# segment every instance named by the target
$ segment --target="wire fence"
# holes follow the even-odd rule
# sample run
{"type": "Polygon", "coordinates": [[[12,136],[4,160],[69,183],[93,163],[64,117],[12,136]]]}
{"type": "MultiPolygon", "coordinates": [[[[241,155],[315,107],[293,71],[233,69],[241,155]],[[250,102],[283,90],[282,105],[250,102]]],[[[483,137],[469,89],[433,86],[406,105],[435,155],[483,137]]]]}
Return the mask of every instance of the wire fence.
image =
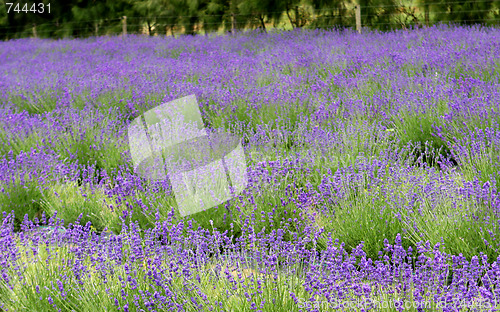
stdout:
{"type": "Polygon", "coordinates": [[[24,26],[21,30],[19,25],[0,25],[0,34],[4,34],[5,39],[32,37],[55,38],[69,37],[76,38],[81,38],[93,36],[135,34],[175,36],[185,34],[206,34],[214,32],[233,32],[259,28],[266,31],[271,29],[286,30],[298,27],[311,28],[356,28],[360,33],[362,28],[370,28],[386,30],[391,29],[431,26],[436,23],[480,24],[491,26],[500,24],[500,7],[491,6],[493,0],[476,0],[468,4],[478,5],[490,3],[490,8],[464,9],[451,8],[452,5],[464,4],[464,1],[455,1],[441,2],[433,6],[432,10],[414,6],[394,5],[366,5],[356,11],[356,7],[330,7],[315,9],[308,7],[297,7],[281,12],[255,12],[251,14],[233,14],[229,13],[219,14],[180,15],[136,16],[70,21],[62,23],[54,22],[49,22],[24,26]],[[279,19],[273,19],[269,17],[279,15],[279,19]],[[11,34],[10,38],[5,38],[7,33],[11,34]]]}

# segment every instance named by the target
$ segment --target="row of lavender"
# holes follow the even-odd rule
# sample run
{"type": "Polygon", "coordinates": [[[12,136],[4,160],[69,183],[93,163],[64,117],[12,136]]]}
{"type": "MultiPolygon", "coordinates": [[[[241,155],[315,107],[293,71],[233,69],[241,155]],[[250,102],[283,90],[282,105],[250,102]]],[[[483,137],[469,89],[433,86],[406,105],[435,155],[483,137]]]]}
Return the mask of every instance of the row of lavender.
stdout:
{"type": "Polygon", "coordinates": [[[5,212],[2,233],[2,294],[14,299],[0,302],[7,310],[16,310],[22,305],[42,309],[80,310],[101,304],[112,310],[143,308],[153,310],[166,308],[191,310],[211,307],[217,310],[272,310],[279,298],[284,311],[297,310],[307,299],[317,300],[308,310],[321,310],[321,304],[350,303],[398,302],[424,305],[432,300],[432,309],[452,310],[452,303],[479,301],[486,310],[497,304],[497,262],[500,230],[498,184],[500,140],[499,119],[500,99],[500,34],[497,29],[436,27],[408,32],[354,34],[346,32],[292,32],[267,35],[250,33],[232,37],[143,38],[139,37],[49,41],[25,40],[2,43],[0,138],[0,208],[5,212]],[[133,173],[125,130],[130,120],[155,105],[190,94],[197,95],[206,126],[228,130],[243,138],[248,162],[249,187],[230,203],[182,220],[175,210],[175,198],[166,184],[145,182],[133,173]],[[248,254],[253,263],[253,278],[231,275],[227,261],[219,259],[231,250],[248,254]],[[57,234],[33,234],[31,223],[56,213],[67,230],[57,234]],[[223,286],[212,280],[222,266],[229,272],[223,286]],[[34,273],[43,268],[49,275],[45,281],[34,273]],[[94,297],[83,294],[91,286],[97,289],[94,297]],[[55,239],[62,248],[43,242],[55,239]],[[213,260],[216,268],[206,269],[213,260]],[[120,235],[104,235],[108,230],[120,235]]]}
{"type": "MultiPolygon", "coordinates": [[[[136,226],[125,227],[120,235],[104,238],[91,231],[90,226],[75,225],[71,230],[50,235],[42,231],[35,234],[27,230],[37,227],[28,220],[23,223],[24,232],[17,235],[12,231],[12,217],[6,217],[1,228],[2,308],[8,311],[28,308],[40,311],[84,311],[91,307],[109,311],[165,311],[234,311],[322,311],[336,309],[352,310],[435,311],[487,310],[496,311],[500,282],[500,257],[492,262],[484,255],[470,258],[442,253],[440,244],[418,243],[416,248],[403,248],[399,233],[392,244],[384,240],[385,248],[377,260],[368,259],[361,243],[349,253],[344,244],[330,239],[325,249],[319,254],[306,246],[312,241],[304,237],[291,242],[284,239],[284,231],[280,229],[266,235],[252,235],[249,240],[260,243],[260,249],[245,249],[246,242],[243,238],[232,242],[224,233],[194,230],[190,223],[165,221],[142,233],[136,226]],[[56,247],[65,241],[71,241],[71,247],[67,249],[56,247]],[[190,236],[183,235],[184,226],[190,236]],[[224,252],[217,249],[224,244],[224,252]]],[[[59,229],[63,221],[45,217],[43,222],[59,229]]]]}

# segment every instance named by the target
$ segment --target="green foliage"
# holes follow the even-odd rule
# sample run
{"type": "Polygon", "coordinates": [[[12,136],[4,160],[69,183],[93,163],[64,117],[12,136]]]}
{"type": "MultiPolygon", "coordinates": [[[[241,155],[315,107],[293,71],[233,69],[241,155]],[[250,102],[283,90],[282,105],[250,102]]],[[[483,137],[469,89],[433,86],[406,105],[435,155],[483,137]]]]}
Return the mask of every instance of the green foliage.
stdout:
{"type": "Polygon", "coordinates": [[[435,1],[432,6],[437,10],[436,19],[440,21],[463,23],[463,24],[470,25],[481,23],[488,23],[493,16],[494,9],[495,9],[494,0],[486,1],[479,1],[464,0],[460,1],[455,1],[451,2],[445,1],[435,1]]]}
{"type": "Polygon", "coordinates": [[[442,137],[438,136],[435,129],[440,126],[444,127],[444,121],[441,117],[446,113],[448,109],[447,105],[441,103],[432,111],[420,113],[408,111],[400,112],[399,116],[393,116],[393,126],[399,137],[399,144],[401,148],[410,145],[413,147],[412,153],[415,157],[415,160],[419,159],[424,162],[432,166],[437,164],[436,161],[439,160],[440,155],[443,157],[450,157],[450,150],[445,141],[442,137]]]}
{"type": "Polygon", "coordinates": [[[9,213],[14,212],[15,218],[15,228],[17,231],[25,215],[27,215],[30,220],[32,220],[36,217],[40,217],[45,210],[42,204],[44,191],[44,187],[33,181],[26,181],[22,183],[17,179],[15,183],[8,185],[0,185],[0,212],[5,212],[9,213]]]}
{"type": "Polygon", "coordinates": [[[116,222],[118,215],[116,211],[112,211],[106,204],[105,197],[101,189],[92,190],[87,186],[78,187],[77,183],[72,183],[58,184],[53,186],[45,192],[40,204],[47,215],[53,215],[57,212],[57,217],[63,220],[66,226],[77,221],[81,215],[80,223],[85,224],[90,221],[93,227],[99,232],[103,231],[107,226],[111,229],[110,225],[116,222]]]}
{"type": "Polygon", "coordinates": [[[312,22],[311,26],[314,28],[330,28],[336,26],[345,27],[354,25],[354,13],[351,8],[357,3],[351,0],[347,1],[336,0],[332,1],[324,0],[311,0],[310,2],[317,16],[312,22]]]}
{"type": "Polygon", "coordinates": [[[25,152],[29,152],[33,149],[37,148],[41,144],[43,140],[43,136],[36,131],[30,132],[13,133],[9,127],[2,127],[0,130],[0,139],[5,142],[8,142],[8,144],[0,145],[0,155],[4,156],[11,152],[14,156],[19,154],[24,151],[25,152]]]}
{"type": "Polygon", "coordinates": [[[60,154],[65,159],[76,162],[81,165],[95,165],[97,170],[105,169],[108,173],[117,168],[124,163],[124,159],[127,148],[123,141],[110,137],[111,135],[103,132],[101,127],[106,125],[106,117],[103,121],[98,118],[92,120],[92,116],[85,122],[87,123],[84,127],[74,126],[66,132],[58,134],[57,141],[53,142],[53,148],[55,152],[60,154]]]}
{"type": "Polygon", "coordinates": [[[231,2],[235,2],[237,1],[219,0],[213,0],[209,1],[204,10],[201,11],[201,15],[200,19],[202,22],[205,33],[215,32],[222,26],[226,29],[231,29],[230,6],[231,2]]]}
{"type": "Polygon", "coordinates": [[[397,6],[395,0],[359,0],[359,4],[361,7],[361,16],[362,26],[367,27],[365,26],[372,27],[383,30],[387,30],[394,26],[392,19],[396,12],[397,6]]]}
{"type": "Polygon", "coordinates": [[[266,32],[266,23],[275,22],[273,23],[279,22],[284,11],[290,8],[290,5],[294,3],[293,1],[257,0],[244,0],[239,2],[238,7],[239,12],[243,15],[247,17],[245,25],[252,27],[256,26],[266,32]]]}
{"type": "MultiPolygon", "coordinates": [[[[354,5],[361,4],[362,26],[383,30],[419,25],[428,25],[440,22],[455,22],[469,25],[479,23],[490,25],[498,24],[500,2],[496,0],[480,1],[465,0],[452,2],[441,0],[418,0],[415,4],[398,3],[394,0],[362,0],[358,1],[294,0],[279,1],[273,0],[108,0],[101,1],[80,0],[70,0],[56,6],[52,4],[51,13],[21,14],[7,14],[7,5],[0,13],[0,38],[7,39],[35,36],[35,30],[39,38],[59,38],[72,36],[81,37],[119,34],[122,30],[122,17],[127,15],[127,32],[165,35],[210,33],[221,30],[259,28],[266,32],[267,25],[289,25],[293,28],[298,27],[322,28],[343,27],[355,27],[354,5]]],[[[46,7],[51,1],[46,0],[42,1],[46,7]]],[[[32,5],[35,1],[28,1],[28,6],[32,5]]]]}
{"type": "Polygon", "coordinates": [[[462,198],[457,205],[457,201],[453,203],[448,200],[433,204],[428,201],[421,203],[419,213],[414,220],[413,224],[415,224],[419,231],[414,231],[415,227],[406,227],[410,230],[409,234],[411,242],[424,241],[430,240],[431,244],[444,243],[449,254],[463,254],[466,258],[470,259],[481,252],[487,255],[489,259],[494,259],[498,256],[497,247],[492,244],[487,243],[496,241],[497,231],[493,223],[498,221],[499,217],[484,205],[462,198]]]}
{"type": "Polygon", "coordinates": [[[140,31],[141,25],[146,29],[149,35],[160,34],[166,35],[169,30],[173,32],[173,28],[180,20],[179,16],[183,15],[184,13],[183,1],[177,0],[172,1],[160,0],[142,0],[136,1],[128,0],[127,2],[131,7],[134,17],[128,18],[130,22],[130,28],[127,24],[127,29],[133,32],[140,31]]]}
{"type": "Polygon", "coordinates": [[[12,95],[9,97],[9,101],[14,108],[20,112],[25,111],[31,114],[41,114],[53,111],[57,106],[57,100],[58,92],[50,91],[42,91],[24,95],[12,95]]]}
{"type": "Polygon", "coordinates": [[[125,15],[130,6],[126,1],[122,0],[117,1],[109,0],[102,1],[76,0],[76,4],[72,6],[71,12],[74,24],[72,34],[79,37],[91,35],[96,36],[108,34],[114,34],[121,31],[121,16],[125,15]]]}

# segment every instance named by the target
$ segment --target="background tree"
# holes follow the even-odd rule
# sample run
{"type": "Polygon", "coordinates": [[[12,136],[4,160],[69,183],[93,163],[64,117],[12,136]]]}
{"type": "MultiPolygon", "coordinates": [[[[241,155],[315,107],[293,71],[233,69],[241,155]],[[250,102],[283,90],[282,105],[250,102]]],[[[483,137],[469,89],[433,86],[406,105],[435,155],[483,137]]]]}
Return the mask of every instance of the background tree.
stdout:
{"type": "Polygon", "coordinates": [[[300,11],[299,7],[300,3],[300,0],[285,0],[285,11],[290,23],[291,24],[293,28],[299,28],[304,26],[305,22],[303,20],[304,14],[305,13],[300,11]]]}
{"type": "Polygon", "coordinates": [[[9,8],[5,2],[2,6],[2,12],[0,12],[0,20],[2,23],[0,29],[0,33],[3,38],[11,38],[22,37],[27,29],[35,23],[35,19],[28,19],[26,15],[20,14],[6,13],[9,8]]]}
{"type": "Polygon", "coordinates": [[[73,19],[73,23],[76,27],[73,28],[73,34],[77,36],[93,35],[98,36],[104,34],[117,33],[121,31],[121,23],[120,18],[126,10],[130,10],[131,6],[126,1],[107,0],[103,1],[89,0],[77,0],[72,8],[73,19]]]}
{"type": "Polygon", "coordinates": [[[161,33],[160,29],[165,29],[165,35],[168,35],[169,30],[173,37],[174,35],[174,30],[179,23],[179,15],[180,13],[178,9],[179,5],[179,0],[163,0],[163,7],[162,16],[158,23],[158,33],[161,33]]]}
{"type": "Polygon", "coordinates": [[[131,23],[126,26],[133,31],[141,31],[143,27],[149,35],[153,35],[157,30],[157,28],[161,27],[161,22],[158,22],[158,17],[166,13],[164,4],[162,0],[129,0],[129,4],[131,5],[133,12],[134,16],[127,16],[127,20],[131,23]]]}
{"type": "Polygon", "coordinates": [[[361,7],[361,19],[363,27],[367,26],[370,27],[383,30],[387,30],[392,28],[396,25],[393,20],[394,16],[398,13],[399,4],[396,4],[395,0],[358,0],[361,7]]]}
{"type": "Polygon", "coordinates": [[[406,5],[401,4],[401,5],[398,9],[398,14],[396,14],[395,19],[396,25],[402,26],[400,28],[407,29],[410,27],[420,27],[424,25],[428,25],[430,24],[425,22],[426,13],[420,15],[417,11],[417,8],[406,5]]]}
{"type": "Polygon", "coordinates": [[[266,23],[272,22],[277,23],[280,21],[283,14],[287,8],[287,1],[271,0],[245,0],[239,3],[238,8],[242,15],[247,16],[246,22],[248,26],[253,27],[257,26],[266,32],[266,23]]]}
{"type": "Polygon", "coordinates": [[[314,10],[315,16],[312,26],[315,28],[344,27],[354,24],[354,13],[352,10],[348,10],[348,7],[354,8],[354,4],[349,0],[344,1],[342,0],[311,0],[310,2],[314,10]]]}
{"type": "Polygon", "coordinates": [[[2,38],[15,38],[33,36],[33,26],[36,25],[38,37],[60,37],[66,35],[71,35],[71,32],[67,29],[71,27],[68,23],[72,21],[71,9],[74,4],[70,1],[53,1],[45,0],[43,1],[27,1],[23,2],[17,1],[12,1],[13,7],[7,5],[7,1],[3,1],[1,16],[0,33],[2,38]],[[22,12],[17,13],[13,10],[18,3],[21,9],[26,3],[28,10],[35,4],[36,13],[30,11],[26,13],[22,12]],[[39,6],[43,5],[45,9],[41,14],[39,11],[39,6]],[[48,10],[47,4],[50,4],[50,14],[48,10]],[[10,9],[9,13],[6,12],[10,9]]]}
{"type": "Polygon", "coordinates": [[[215,32],[221,27],[227,28],[231,28],[230,24],[231,18],[230,5],[230,1],[226,0],[212,0],[206,4],[205,9],[201,12],[200,17],[203,27],[205,34],[211,32],[215,32]]]}
{"type": "Polygon", "coordinates": [[[417,0],[413,2],[404,0],[322,0],[29,0],[25,1],[11,0],[15,3],[26,4],[30,7],[34,4],[50,4],[51,12],[37,13],[7,13],[6,1],[1,5],[0,16],[0,38],[9,39],[34,36],[34,28],[38,37],[59,38],[70,36],[81,37],[121,33],[121,16],[127,16],[127,28],[129,33],[170,34],[178,33],[191,34],[233,29],[261,28],[265,31],[269,23],[277,24],[287,19],[294,28],[307,26],[312,28],[339,27],[355,27],[354,4],[361,4],[361,18],[363,26],[382,30],[419,25],[426,25],[438,22],[451,22],[465,24],[500,24],[500,0],[417,0]]]}
{"type": "MultiPolygon", "coordinates": [[[[47,9],[45,9],[44,16],[51,16],[47,19],[52,21],[52,23],[43,24],[37,27],[38,31],[42,36],[46,36],[48,33],[52,37],[61,38],[73,35],[73,29],[77,25],[72,25],[73,19],[72,8],[75,4],[75,1],[68,0],[70,1],[58,0],[60,1],[43,1],[46,5],[50,4],[50,14],[47,13],[47,9]]],[[[35,14],[26,14],[34,17],[35,14]]]]}
{"type": "Polygon", "coordinates": [[[423,17],[422,21],[424,25],[429,26],[430,26],[431,22],[430,16],[431,10],[436,9],[435,5],[437,1],[438,0],[417,0],[415,5],[423,11],[423,17]]]}
{"type": "Polygon", "coordinates": [[[179,0],[177,4],[177,11],[179,15],[180,13],[179,23],[184,29],[183,33],[190,35],[194,35],[199,30],[198,27],[201,20],[202,12],[207,9],[208,0],[179,0]]]}
{"type": "Polygon", "coordinates": [[[479,1],[471,0],[451,1],[445,0],[441,0],[436,3],[436,8],[438,12],[435,16],[438,21],[453,22],[469,25],[479,23],[485,23],[493,17],[495,6],[495,0],[483,0],[479,1]]]}

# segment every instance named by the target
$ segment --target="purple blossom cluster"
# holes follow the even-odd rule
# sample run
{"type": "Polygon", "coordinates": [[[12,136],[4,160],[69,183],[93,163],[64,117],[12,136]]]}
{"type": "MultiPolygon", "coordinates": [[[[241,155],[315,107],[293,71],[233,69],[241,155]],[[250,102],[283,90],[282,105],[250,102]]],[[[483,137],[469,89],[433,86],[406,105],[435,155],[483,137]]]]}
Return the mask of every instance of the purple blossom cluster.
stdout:
{"type": "Polygon", "coordinates": [[[94,309],[110,311],[270,311],[379,310],[386,304],[390,310],[438,311],[496,310],[500,288],[500,204],[498,172],[500,168],[500,34],[497,28],[438,26],[408,31],[355,33],[348,31],[296,31],[266,34],[249,32],[233,36],[142,37],[103,37],[74,40],[19,40],[0,43],[0,212],[0,311],[32,310],[83,311],[94,309]],[[126,131],[133,119],[161,103],[195,94],[208,132],[225,131],[241,137],[248,164],[248,184],[241,194],[220,206],[186,217],[180,217],[169,181],[148,181],[134,172],[126,131]]]}

